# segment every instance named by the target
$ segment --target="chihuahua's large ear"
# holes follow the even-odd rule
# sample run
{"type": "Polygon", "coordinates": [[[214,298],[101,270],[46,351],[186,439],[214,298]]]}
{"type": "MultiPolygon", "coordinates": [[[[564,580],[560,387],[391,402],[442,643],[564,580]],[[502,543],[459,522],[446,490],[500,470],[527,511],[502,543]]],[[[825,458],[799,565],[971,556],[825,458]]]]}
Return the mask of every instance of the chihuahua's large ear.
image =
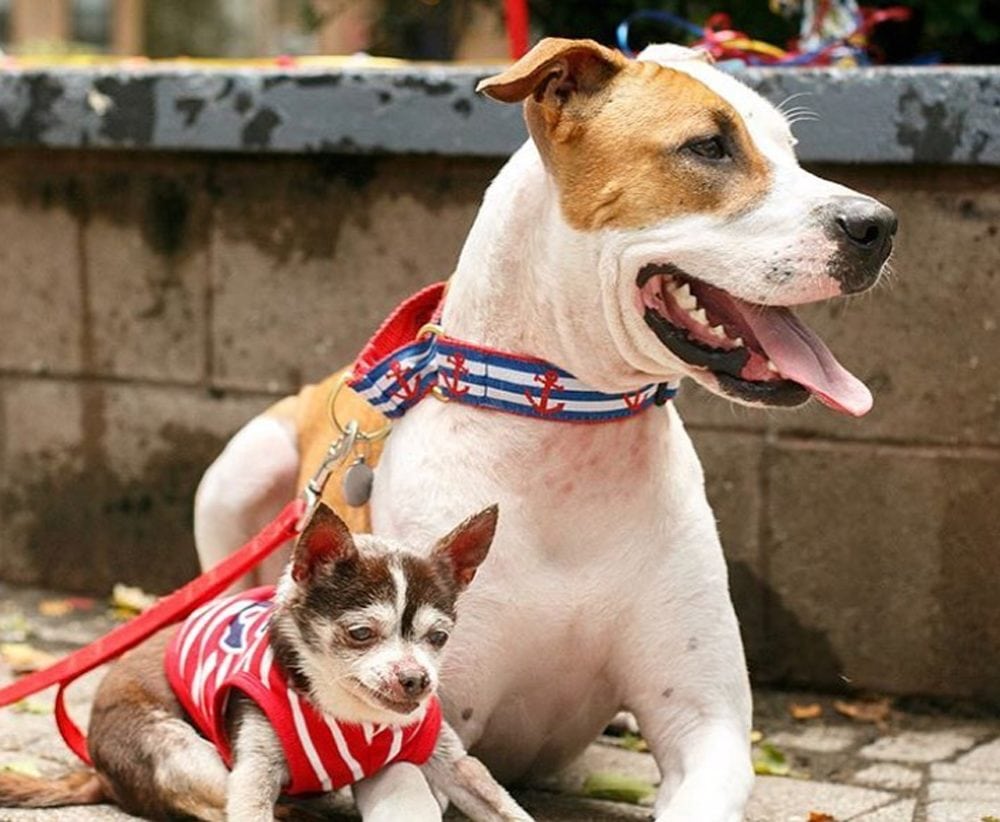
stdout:
{"type": "Polygon", "coordinates": [[[327,504],[320,502],[312,517],[298,538],[293,551],[291,576],[295,582],[301,582],[311,577],[320,566],[352,558],[358,554],[352,535],[346,525],[327,504]]]}
{"type": "Polygon", "coordinates": [[[498,505],[493,505],[468,518],[437,543],[434,549],[434,556],[442,560],[450,569],[453,577],[460,587],[464,588],[470,584],[480,564],[485,560],[493,540],[498,520],[498,505]]]}
{"type": "Polygon", "coordinates": [[[537,44],[531,51],[502,73],[480,81],[476,90],[502,102],[513,103],[532,97],[536,103],[560,109],[575,92],[591,93],[602,87],[629,62],[622,54],[590,40],[577,40],[547,37],[537,44]]]}

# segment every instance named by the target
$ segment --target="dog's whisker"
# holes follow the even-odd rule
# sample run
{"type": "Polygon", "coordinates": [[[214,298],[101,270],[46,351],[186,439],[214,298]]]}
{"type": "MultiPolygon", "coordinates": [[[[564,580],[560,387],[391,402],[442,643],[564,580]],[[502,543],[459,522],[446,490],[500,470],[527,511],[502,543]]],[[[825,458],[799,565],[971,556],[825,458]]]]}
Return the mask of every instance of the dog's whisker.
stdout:
{"type": "Polygon", "coordinates": [[[792,93],[786,97],[779,103],[775,107],[780,111],[778,112],[787,113],[784,107],[789,103],[794,100],[801,97],[810,96],[814,94],[814,92],[808,91],[802,91],[800,92],[792,93]]]}

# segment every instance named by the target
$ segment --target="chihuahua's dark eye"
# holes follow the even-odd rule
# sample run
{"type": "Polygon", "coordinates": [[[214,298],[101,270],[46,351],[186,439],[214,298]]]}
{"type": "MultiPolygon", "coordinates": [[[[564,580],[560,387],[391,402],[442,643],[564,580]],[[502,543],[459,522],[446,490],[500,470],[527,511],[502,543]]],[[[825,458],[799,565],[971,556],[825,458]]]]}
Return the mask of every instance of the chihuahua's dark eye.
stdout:
{"type": "Polygon", "coordinates": [[[721,136],[717,135],[709,138],[703,138],[694,140],[687,143],[683,146],[683,150],[694,154],[703,159],[711,161],[720,161],[731,156],[721,136]]]}
{"type": "Polygon", "coordinates": [[[371,628],[364,626],[357,626],[347,630],[348,635],[354,642],[363,644],[372,641],[375,637],[375,633],[371,628]]]}
{"type": "Polygon", "coordinates": [[[442,630],[434,630],[427,635],[427,641],[436,648],[440,648],[444,646],[449,637],[448,633],[442,630]]]}

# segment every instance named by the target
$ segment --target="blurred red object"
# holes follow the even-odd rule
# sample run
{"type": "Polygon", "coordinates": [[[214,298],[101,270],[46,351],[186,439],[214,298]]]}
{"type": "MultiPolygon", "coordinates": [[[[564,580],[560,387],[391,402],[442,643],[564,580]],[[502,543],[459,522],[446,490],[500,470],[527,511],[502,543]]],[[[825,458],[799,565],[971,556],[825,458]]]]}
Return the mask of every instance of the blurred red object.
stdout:
{"type": "Polygon", "coordinates": [[[515,60],[527,53],[529,44],[529,14],[527,0],[505,0],[505,13],[509,50],[511,58],[515,60]]]}

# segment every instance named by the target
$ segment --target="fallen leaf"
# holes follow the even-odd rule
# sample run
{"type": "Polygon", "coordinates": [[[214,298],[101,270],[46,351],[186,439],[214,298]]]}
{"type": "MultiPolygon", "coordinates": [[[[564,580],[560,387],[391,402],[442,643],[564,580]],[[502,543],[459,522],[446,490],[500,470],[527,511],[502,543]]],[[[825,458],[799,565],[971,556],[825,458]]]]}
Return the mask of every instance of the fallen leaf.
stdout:
{"type": "Polygon", "coordinates": [[[27,620],[23,614],[18,612],[0,614],[0,640],[7,642],[20,642],[26,639],[30,631],[30,626],[27,620]]]}
{"type": "Polygon", "coordinates": [[[891,712],[892,701],[888,698],[881,698],[872,700],[862,700],[851,702],[836,700],[833,704],[837,712],[856,721],[879,724],[884,724],[889,717],[891,712]]]}
{"type": "Polygon", "coordinates": [[[51,617],[57,617],[66,615],[74,610],[72,604],[67,599],[53,599],[41,601],[38,606],[38,611],[42,616],[51,617]]]}
{"type": "Polygon", "coordinates": [[[755,773],[759,775],[788,776],[791,770],[786,755],[771,743],[762,743],[754,749],[753,764],[755,773]]]}
{"type": "Polygon", "coordinates": [[[648,781],[622,774],[606,772],[597,772],[587,776],[583,785],[583,792],[587,797],[637,804],[643,804],[652,799],[655,794],[655,787],[648,781]]]}
{"type": "Polygon", "coordinates": [[[760,731],[755,729],[751,731],[750,738],[751,743],[755,744],[759,742],[764,738],[764,734],[760,731]]]}
{"type": "Polygon", "coordinates": [[[649,746],[641,735],[629,732],[627,732],[620,738],[620,743],[623,748],[633,751],[640,752],[649,752],[649,746]]]}
{"type": "Polygon", "coordinates": [[[836,822],[836,818],[831,815],[826,813],[814,811],[810,811],[808,819],[808,822],[836,822]]]}
{"type": "Polygon", "coordinates": [[[59,658],[26,643],[2,643],[0,647],[0,656],[13,672],[21,674],[33,672],[49,666],[59,658]]]}
{"type": "Polygon", "coordinates": [[[36,764],[30,760],[18,760],[0,764],[0,771],[13,773],[25,776],[34,777],[40,777],[41,773],[36,764]]]}
{"type": "Polygon", "coordinates": [[[30,698],[26,698],[10,705],[9,708],[12,712],[23,714],[44,715],[53,713],[53,707],[48,703],[30,698]]]}
{"type": "Polygon", "coordinates": [[[1000,822],[999,818],[989,815],[991,816],[986,816],[982,817],[981,822],[1000,822]]]}
{"type": "Polygon", "coordinates": [[[801,721],[815,719],[821,717],[823,713],[823,709],[820,703],[799,704],[794,702],[789,704],[788,710],[793,719],[801,721]]]}
{"type": "Polygon", "coordinates": [[[118,583],[114,585],[111,598],[111,605],[117,615],[122,615],[126,618],[143,612],[156,603],[157,597],[147,593],[138,587],[118,583]]]}

